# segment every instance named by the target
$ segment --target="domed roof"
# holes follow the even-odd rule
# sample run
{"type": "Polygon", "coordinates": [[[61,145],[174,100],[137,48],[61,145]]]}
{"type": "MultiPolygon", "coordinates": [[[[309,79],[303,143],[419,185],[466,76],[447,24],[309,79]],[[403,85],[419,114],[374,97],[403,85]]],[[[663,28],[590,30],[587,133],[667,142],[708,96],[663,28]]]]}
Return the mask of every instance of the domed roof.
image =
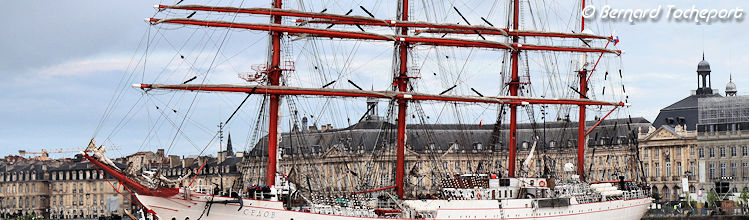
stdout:
{"type": "Polygon", "coordinates": [[[733,82],[728,82],[727,86],[726,84],[726,90],[724,91],[729,92],[733,92],[737,91],[736,86],[733,82]]]}
{"type": "Polygon", "coordinates": [[[727,84],[726,86],[726,90],[725,90],[727,93],[732,92],[737,92],[737,90],[736,86],[732,81],[732,76],[731,78],[727,84]]]}
{"type": "Polygon", "coordinates": [[[710,64],[708,62],[703,59],[703,60],[698,63],[698,67],[697,71],[699,72],[700,71],[711,71],[710,68],[710,64]]]}

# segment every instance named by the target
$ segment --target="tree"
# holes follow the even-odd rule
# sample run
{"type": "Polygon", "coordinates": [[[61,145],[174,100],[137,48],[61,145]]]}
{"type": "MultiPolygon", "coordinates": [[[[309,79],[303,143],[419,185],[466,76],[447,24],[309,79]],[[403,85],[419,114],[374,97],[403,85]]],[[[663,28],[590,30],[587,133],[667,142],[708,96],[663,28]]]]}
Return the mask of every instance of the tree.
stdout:
{"type": "Polygon", "coordinates": [[[707,193],[706,200],[709,206],[709,208],[714,208],[716,207],[716,203],[719,201],[718,194],[713,191],[710,191],[707,193]]]}
{"type": "Polygon", "coordinates": [[[694,201],[692,200],[689,192],[686,192],[685,195],[685,202],[688,207],[689,205],[689,208],[694,208],[696,205],[696,201],[694,201]]]}
{"type": "Polygon", "coordinates": [[[41,219],[34,214],[30,214],[28,215],[22,216],[17,218],[17,219],[24,220],[32,220],[41,219]]]}
{"type": "Polygon", "coordinates": [[[749,189],[745,188],[744,188],[740,194],[739,196],[739,200],[740,200],[742,205],[746,207],[747,205],[747,201],[749,201],[749,189]]]}
{"type": "Polygon", "coordinates": [[[656,202],[660,202],[661,198],[660,194],[658,192],[654,192],[652,193],[652,197],[656,202]]]}

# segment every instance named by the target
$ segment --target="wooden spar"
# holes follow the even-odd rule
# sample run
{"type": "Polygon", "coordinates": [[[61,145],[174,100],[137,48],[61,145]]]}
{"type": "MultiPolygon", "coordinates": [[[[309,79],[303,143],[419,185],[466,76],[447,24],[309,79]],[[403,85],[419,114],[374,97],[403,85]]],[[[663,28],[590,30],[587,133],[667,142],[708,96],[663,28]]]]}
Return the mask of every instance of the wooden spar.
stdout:
{"type": "Polygon", "coordinates": [[[284,32],[294,34],[308,34],[317,37],[323,37],[347,39],[377,40],[380,41],[403,41],[407,42],[411,45],[423,45],[484,48],[515,50],[521,49],[526,50],[553,51],[607,53],[620,54],[621,50],[614,50],[599,48],[560,46],[535,45],[527,44],[508,44],[503,42],[486,40],[473,40],[454,38],[420,37],[416,36],[396,35],[390,35],[368,32],[348,31],[283,25],[275,24],[262,24],[216,21],[207,21],[185,18],[160,19],[152,18],[147,19],[154,24],[165,23],[203,26],[214,27],[220,27],[244,29],[275,32],[284,32]]]}
{"type": "MultiPolygon", "coordinates": [[[[270,186],[276,185],[275,184],[277,164],[277,151],[279,123],[278,118],[280,101],[280,97],[278,94],[270,95],[269,108],[268,146],[268,158],[266,176],[266,184],[270,186]]],[[[268,74],[268,84],[272,86],[278,86],[279,84],[281,75],[283,70],[280,67],[280,46],[281,32],[277,31],[271,31],[272,46],[271,65],[268,74]]],[[[281,16],[277,15],[272,15],[271,18],[273,23],[279,25],[281,24],[281,16]]],[[[282,7],[282,0],[274,0],[273,7],[279,9],[282,7]]]]}
{"type": "Polygon", "coordinates": [[[280,86],[254,85],[206,84],[133,84],[133,88],[150,89],[175,90],[218,92],[229,92],[250,93],[260,95],[300,95],[319,96],[342,97],[365,97],[395,99],[404,99],[424,101],[460,102],[477,103],[508,104],[522,105],[545,104],[554,104],[608,106],[626,106],[627,104],[620,102],[611,102],[587,99],[568,99],[502,96],[490,97],[447,95],[439,95],[423,93],[392,91],[375,91],[344,89],[318,88],[308,88],[280,86]]]}
{"type": "Polygon", "coordinates": [[[195,179],[199,176],[202,170],[207,163],[209,161],[205,160],[207,161],[203,161],[205,162],[200,166],[195,175],[191,180],[187,187],[190,188],[193,183],[195,179]]]}
{"type": "Polygon", "coordinates": [[[178,193],[178,189],[174,188],[163,188],[151,189],[141,184],[136,181],[129,178],[124,174],[119,172],[110,166],[105,164],[94,158],[86,153],[82,153],[83,157],[87,159],[98,171],[98,169],[116,179],[120,183],[126,186],[126,189],[130,188],[137,193],[143,195],[155,196],[164,197],[169,197],[174,195],[178,193]]]}
{"type": "MultiPolygon", "coordinates": [[[[590,79],[597,67],[601,59],[604,54],[602,53],[601,53],[598,58],[590,72],[587,77],[587,80],[590,81],[590,79]]],[[[611,41],[608,41],[604,47],[605,48],[607,48],[611,41]]]]}
{"type": "Polygon", "coordinates": [[[512,30],[479,25],[466,25],[443,23],[436,23],[416,21],[397,21],[352,15],[345,15],[326,13],[308,12],[290,9],[262,8],[252,8],[222,7],[198,5],[156,5],[155,7],[159,9],[170,9],[217,12],[284,16],[304,18],[312,18],[307,20],[301,19],[296,20],[297,23],[316,23],[346,25],[375,26],[400,27],[417,28],[430,28],[422,31],[416,29],[416,32],[429,33],[475,34],[475,31],[480,31],[480,34],[510,36],[545,37],[575,38],[590,39],[611,39],[611,37],[580,33],[573,33],[512,30]]]}
{"type": "MultiPolygon", "coordinates": [[[[406,139],[405,132],[406,127],[407,101],[406,99],[398,99],[397,102],[398,106],[397,127],[396,154],[396,178],[395,182],[396,188],[396,193],[399,199],[403,199],[405,190],[404,191],[405,160],[405,143],[406,139]]],[[[409,43],[405,41],[395,43],[398,47],[400,65],[399,68],[399,74],[394,79],[399,92],[408,92],[408,52],[409,43]]],[[[401,0],[400,9],[401,13],[400,18],[401,21],[408,21],[408,0],[401,0]]],[[[408,36],[408,29],[405,27],[400,27],[400,35],[404,36],[408,36]]]]}
{"type": "Polygon", "coordinates": [[[590,134],[600,123],[604,120],[615,110],[620,106],[615,106],[613,109],[608,112],[605,116],[598,120],[598,122],[596,123],[586,132],[585,133],[586,136],[590,134]]]}
{"type": "MultiPolygon", "coordinates": [[[[502,31],[490,30],[477,30],[483,35],[495,35],[510,36],[533,37],[544,37],[567,38],[592,39],[613,39],[613,36],[604,36],[594,35],[582,33],[574,33],[552,32],[535,31],[521,30],[516,30],[502,29],[502,31]]],[[[431,33],[464,34],[475,34],[475,31],[471,30],[463,30],[452,28],[454,29],[444,28],[446,29],[438,28],[431,28],[424,30],[417,30],[417,32],[424,33],[431,33]]]]}
{"type": "MultiPolygon", "coordinates": [[[[310,23],[326,24],[347,25],[372,26],[398,27],[413,28],[418,28],[443,29],[457,31],[457,30],[464,31],[469,31],[475,35],[475,31],[498,33],[496,35],[508,36],[508,33],[504,29],[477,25],[467,25],[453,24],[437,23],[423,22],[401,21],[383,20],[373,21],[350,21],[328,20],[311,20],[297,19],[296,22],[301,24],[310,23]]],[[[423,31],[418,30],[414,30],[418,33],[423,31]]]]}
{"type": "MultiPolygon", "coordinates": [[[[510,104],[510,119],[509,142],[508,165],[508,177],[515,177],[516,164],[517,130],[517,104],[510,104]]],[[[518,74],[519,56],[519,50],[513,50],[511,53],[511,80],[509,83],[510,96],[517,96],[520,82],[518,74]]],[[[513,19],[512,30],[519,30],[519,0],[513,0],[513,19]]],[[[513,36],[512,40],[514,44],[518,44],[519,40],[519,36],[513,36]]]]}
{"type": "Polygon", "coordinates": [[[223,7],[199,5],[156,5],[155,8],[160,9],[174,9],[198,11],[224,12],[229,13],[234,13],[255,14],[277,16],[285,16],[300,17],[321,19],[325,19],[347,21],[372,21],[383,22],[385,21],[369,17],[350,15],[345,15],[326,13],[309,12],[290,9],[284,9],[275,7],[273,8],[250,8],[228,7],[223,7]]]}

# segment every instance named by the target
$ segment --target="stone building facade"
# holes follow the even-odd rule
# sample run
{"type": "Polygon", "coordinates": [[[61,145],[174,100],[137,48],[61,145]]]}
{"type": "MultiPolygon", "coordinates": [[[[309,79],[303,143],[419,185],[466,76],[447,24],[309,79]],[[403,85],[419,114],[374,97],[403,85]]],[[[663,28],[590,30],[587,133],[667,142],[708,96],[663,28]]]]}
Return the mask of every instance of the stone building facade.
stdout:
{"type": "Polygon", "coordinates": [[[702,59],[697,65],[697,90],[692,90],[690,95],[663,108],[653,122],[654,127],[640,137],[640,157],[643,161],[643,168],[648,180],[653,185],[652,192],[663,201],[671,201],[678,200],[684,195],[686,190],[692,195],[698,195],[701,182],[700,177],[704,176],[701,168],[703,163],[698,160],[698,155],[704,152],[698,148],[697,127],[699,118],[698,109],[698,101],[703,98],[720,97],[717,91],[711,87],[710,64],[704,59],[704,54],[702,59]],[[687,178],[687,185],[683,185],[683,178],[687,178]]]}
{"type": "Polygon", "coordinates": [[[39,216],[44,216],[49,208],[48,197],[49,194],[48,181],[45,181],[45,172],[46,166],[38,164],[8,164],[0,168],[0,216],[6,218],[15,215],[29,215],[33,214],[39,216]]]}
{"type": "MultiPolygon", "coordinates": [[[[319,130],[313,129],[281,134],[279,172],[288,177],[301,188],[318,192],[354,192],[393,185],[395,166],[395,148],[377,139],[392,137],[393,131],[386,128],[391,124],[377,120],[368,120],[348,128],[319,130]]],[[[506,126],[500,126],[497,131],[493,125],[475,125],[409,125],[407,129],[406,155],[406,190],[410,197],[439,193],[441,179],[449,176],[474,173],[483,174],[494,173],[506,177],[508,149],[503,141],[509,132],[506,126]],[[499,140],[492,145],[492,140],[499,140]]],[[[561,179],[569,178],[573,173],[562,172],[562,166],[566,163],[576,163],[577,122],[549,122],[545,126],[536,124],[520,124],[518,131],[518,172],[530,176],[554,175],[561,179]],[[535,141],[536,149],[528,165],[523,164],[535,141]]],[[[591,133],[586,152],[586,168],[589,181],[604,181],[617,180],[620,174],[628,179],[640,178],[637,168],[636,152],[631,134],[637,135],[638,131],[648,129],[651,125],[647,120],[640,118],[606,120],[591,133]]],[[[264,184],[267,159],[265,140],[261,140],[245,157],[241,167],[247,184],[264,184]]],[[[589,121],[586,126],[591,127],[596,121],[589,121]]]]}
{"type": "Polygon", "coordinates": [[[181,183],[182,186],[187,186],[193,184],[190,186],[201,192],[213,192],[216,188],[221,194],[230,195],[234,190],[242,189],[241,174],[237,166],[241,163],[242,157],[229,156],[224,158],[203,157],[197,158],[185,158],[181,164],[176,166],[165,167],[161,169],[165,176],[171,179],[176,179],[184,176],[191,172],[190,178],[184,179],[181,183]],[[200,169],[200,173],[195,177],[194,176],[200,169]]]}
{"type": "Polygon", "coordinates": [[[80,158],[42,161],[25,159],[20,157],[9,156],[0,161],[0,217],[7,218],[29,215],[34,215],[46,218],[60,219],[75,218],[95,218],[114,215],[122,216],[124,211],[131,211],[130,201],[115,191],[110,183],[117,187],[117,180],[99,174],[90,163],[80,158]],[[119,208],[115,211],[107,210],[107,205],[119,208]]]}
{"type": "Polygon", "coordinates": [[[707,192],[715,191],[715,182],[730,182],[728,197],[735,199],[742,190],[749,190],[749,96],[738,96],[736,87],[731,78],[726,86],[726,97],[721,96],[716,89],[711,88],[711,66],[703,57],[697,66],[698,87],[691,95],[664,108],[653,123],[658,129],[649,132],[640,139],[640,156],[643,160],[644,170],[653,186],[653,192],[660,194],[664,201],[672,201],[688,196],[690,200],[705,201],[707,192]],[[688,179],[686,187],[682,182],[684,178],[688,179]]]}
{"type": "Polygon", "coordinates": [[[706,154],[699,154],[700,167],[705,174],[700,180],[701,184],[700,188],[710,190],[715,186],[714,182],[728,179],[730,193],[737,194],[745,190],[749,190],[749,96],[730,96],[724,97],[699,99],[699,106],[700,122],[697,126],[698,149],[706,154]]]}
{"type": "Polygon", "coordinates": [[[663,201],[669,201],[678,200],[686,188],[691,193],[695,193],[698,187],[699,162],[697,159],[698,154],[702,153],[697,146],[697,131],[687,131],[685,126],[682,125],[674,127],[663,125],[657,129],[652,128],[646,133],[641,135],[639,143],[640,153],[643,166],[643,172],[647,177],[648,182],[652,185],[652,192],[660,196],[663,201]],[[682,181],[686,177],[688,186],[685,188],[682,181]]]}
{"type": "Polygon", "coordinates": [[[47,175],[49,187],[49,212],[50,218],[97,218],[101,216],[107,216],[116,215],[123,216],[125,211],[129,212],[132,210],[129,193],[118,184],[117,180],[101,173],[96,170],[88,161],[83,160],[81,161],[70,161],[50,169],[47,175]],[[107,210],[107,205],[120,208],[116,210],[107,210]],[[119,188],[119,194],[115,188],[119,188]]]}

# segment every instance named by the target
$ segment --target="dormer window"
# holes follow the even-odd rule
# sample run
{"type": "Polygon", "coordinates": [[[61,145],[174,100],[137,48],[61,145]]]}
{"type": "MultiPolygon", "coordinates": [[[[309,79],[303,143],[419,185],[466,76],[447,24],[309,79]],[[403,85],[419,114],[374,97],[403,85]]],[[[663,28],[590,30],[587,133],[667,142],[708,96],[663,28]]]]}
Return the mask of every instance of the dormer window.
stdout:
{"type": "Polygon", "coordinates": [[[473,145],[474,149],[478,150],[482,150],[482,144],[477,142],[475,143],[473,143],[473,145]]]}

